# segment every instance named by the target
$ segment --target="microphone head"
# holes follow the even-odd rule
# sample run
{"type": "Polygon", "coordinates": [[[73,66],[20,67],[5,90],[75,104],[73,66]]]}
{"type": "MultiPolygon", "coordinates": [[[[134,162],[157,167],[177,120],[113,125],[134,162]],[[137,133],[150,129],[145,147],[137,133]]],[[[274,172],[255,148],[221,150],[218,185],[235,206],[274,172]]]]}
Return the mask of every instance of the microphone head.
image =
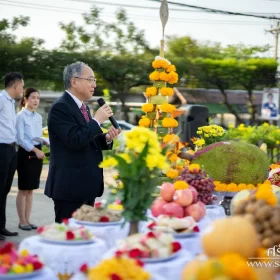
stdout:
{"type": "Polygon", "coordinates": [[[100,107],[104,105],[105,104],[106,104],[104,99],[103,98],[99,98],[97,101],[97,103],[98,103],[100,107]]]}

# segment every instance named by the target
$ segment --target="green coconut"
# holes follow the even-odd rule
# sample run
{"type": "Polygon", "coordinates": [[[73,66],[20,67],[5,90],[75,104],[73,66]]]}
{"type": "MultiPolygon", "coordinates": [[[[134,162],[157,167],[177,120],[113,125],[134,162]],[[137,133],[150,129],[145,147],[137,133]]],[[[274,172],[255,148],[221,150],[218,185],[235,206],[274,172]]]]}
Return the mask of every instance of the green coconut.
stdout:
{"type": "Polygon", "coordinates": [[[220,142],[212,144],[197,152],[196,152],[192,163],[200,164],[205,170],[215,181],[219,181],[223,183],[233,183],[256,184],[261,183],[268,178],[269,166],[269,160],[265,152],[254,145],[241,142],[230,141],[228,142],[220,142]]]}

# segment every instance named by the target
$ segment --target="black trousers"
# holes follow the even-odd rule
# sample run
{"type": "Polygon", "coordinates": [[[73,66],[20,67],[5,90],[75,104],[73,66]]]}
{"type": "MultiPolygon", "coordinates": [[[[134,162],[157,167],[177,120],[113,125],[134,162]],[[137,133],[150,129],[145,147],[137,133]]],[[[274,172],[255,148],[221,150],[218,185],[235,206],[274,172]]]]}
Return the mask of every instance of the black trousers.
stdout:
{"type": "Polygon", "coordinates": [[[0,142],[0,229],[1,229],[5,228],[6,224],[6,206],[7,196],[10,191],[16,169],[17,163],[17,157],[16,148],[15,144],[1,144],[0,142]]]}
{"type": "Polygon", "coordinates": [[[93,200],[81,202],[74,201],[54,200],[55,221],[57,223],[62,223],[62,220],[71,218],[73,213],[84,204],[92,206],[94,205],[95,199],[93,199],[93,200]]]}

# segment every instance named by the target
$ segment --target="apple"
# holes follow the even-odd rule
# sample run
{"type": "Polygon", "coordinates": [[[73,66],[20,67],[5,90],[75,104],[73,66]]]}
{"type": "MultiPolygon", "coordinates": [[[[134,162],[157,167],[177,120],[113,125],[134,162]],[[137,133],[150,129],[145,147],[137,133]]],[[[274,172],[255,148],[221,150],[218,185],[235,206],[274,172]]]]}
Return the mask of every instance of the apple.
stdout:
{"type": "Polygon", "coordinates": [[[185,208],[185,216],[191,216],[197,223],[203,216],[203,211],[201,205],[197,203],[190,205],[189,206],[185,208]]]}
{"type": "Polygon", "coordinates": [[[202,217],[202,218],[206,215],[206,211],[205,204],[203,202],[199,201],[196,203],[201,207],[202,217]]]}
{"type": "Polygon", "coordinates": [[[173,201],[173,197],[175,190],[173,184],[171,183],[165,182],[167,183],[163,183],[160,189],[160,195],[165,201],[169,202],[173,201]]]}
{"type": "Polygon", "coordinates": [[[184,207],[187,206],[191,205],[193,201],[193,195],[191,190],[187,189],[182,189],[184,190],[176,190],[174,194],[174,202],[175,202],[184,207]]]}
{"type": "Polygon", "coordinates": [[[161,198],[160,197],[155,200],[154,201],[152,204],[151,210],[152,214],[154,217],[158,217],[160,215],[164,214],[163,206],[167,204],[167,202],[161,198]]]}
{"type": "Polygon", "coordinates": [[[192,186],[188,188],[190,189],[188,190],[191,190],[193,196],[193,200],[192,203],[196,203],[197,201],[198,194],[197,190],[193,187],[192,186]]]}
{"type": "Polygon", "coordinates": [[[177,203],[173,202],[169,202],[171,203],[167,203],[163,206],[164,214],[166,215],[175,217],[179,218],[183,218],[184,214],[184,208],[177,203]]]}

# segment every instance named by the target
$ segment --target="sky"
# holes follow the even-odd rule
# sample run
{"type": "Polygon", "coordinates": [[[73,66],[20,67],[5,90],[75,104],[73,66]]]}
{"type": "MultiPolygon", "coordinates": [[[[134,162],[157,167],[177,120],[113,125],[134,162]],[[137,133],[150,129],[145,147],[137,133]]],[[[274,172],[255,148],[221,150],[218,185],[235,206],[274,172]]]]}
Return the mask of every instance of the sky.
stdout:
{"type": "MultiPolygon", "coordinates": [[[[139,29],[144,30],[146,39],[152,47],[158,47],[162,36],[162,31],[159,10],[160,3],[147,0],[100,0],[96,1],[92,0],[50,0],[46,1],[32,0],[0,0],[0,19],[4,18],[9,19],[20,15],[29,16],[31,20],[29,26],[21,28],[13,33],[19,38],[26,37],[37,37],[45,40],[44,46],[49,49],[58,47],[64,38],[64,34],[58,26],[59,22],[68,23],[73,20],[78,24],[83,24],[82,13],[89,11],[93,4],[102,9],[102,19],[109,22],[114,22],[114,14],[120,6],[125,8],[130,19],[139,29]],[[125,7],[131,5],[144,7],[145,8],[125,7]]],[[[265,31],[275,25],[275,21],[263,19],[237,16],[211,14],[203,12],[199,12],[189,8],[183,8],[169,4],[169,19],[166,26],[165,35],[171,35],[184,36],[189,35],[198,40],[203,41],[209,40],[219,42],[223,45],[243,43],[249,45],[260,45],[269,44],[274,47],[274,36],[265,31]],[[184,9],[184,11],[178,11],[178,9],[184,9]]],[[[280,0],[173,0],[173,2],[182,3],[236,12],[259,13],[272,14],[280,18],[280,0]]],[[[274,50],[272,48],[268,55],[273,55],[274,50]]]]}

